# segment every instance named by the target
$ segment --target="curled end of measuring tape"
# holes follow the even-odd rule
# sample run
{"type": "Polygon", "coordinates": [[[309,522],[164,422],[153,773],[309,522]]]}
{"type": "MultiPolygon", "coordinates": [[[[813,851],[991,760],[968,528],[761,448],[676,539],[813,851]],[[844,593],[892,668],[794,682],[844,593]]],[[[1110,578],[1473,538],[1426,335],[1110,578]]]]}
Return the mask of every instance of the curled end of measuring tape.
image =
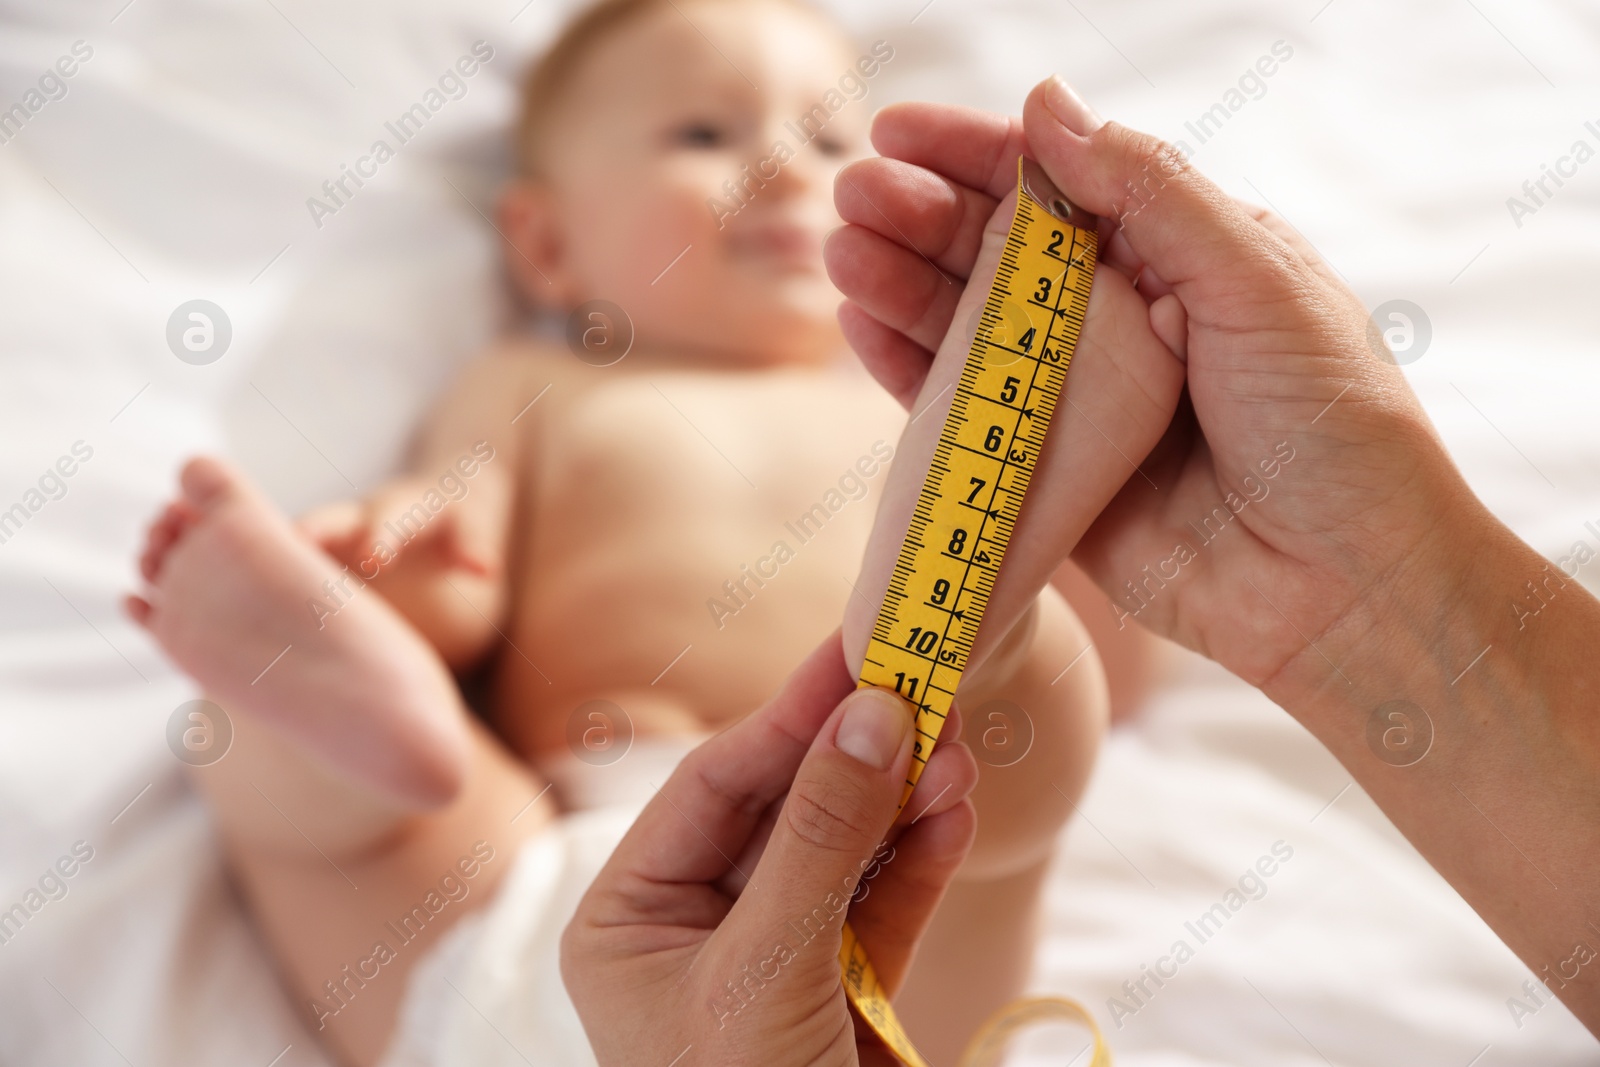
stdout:
{"type": "Polygon", "coordinates": [[[1062,997],[1038,997],[1019,1000],[1005,1006],[991,1016],[982,1026],[964,1051],[960,1061],[960,1067],[996,1067],[1011,1041],[1019,1031],[1032,1026],[1054,1021],[1063,1021],[1081,1025],[1089,1031],[1095,1044],[1089,1067],[1111,1067],[1113,1062],[1110,1050],[1091,1014],[1078,1002],[1062,997]]]}

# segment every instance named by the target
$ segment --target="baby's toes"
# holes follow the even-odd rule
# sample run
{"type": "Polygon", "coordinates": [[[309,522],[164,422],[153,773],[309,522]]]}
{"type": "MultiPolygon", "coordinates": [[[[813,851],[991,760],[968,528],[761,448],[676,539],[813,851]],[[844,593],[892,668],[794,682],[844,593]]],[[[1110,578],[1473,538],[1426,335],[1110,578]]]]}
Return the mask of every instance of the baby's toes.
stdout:
{"type": "Polygon", "coordinates": [[[234,495],[244,491],[243,483],[238,474],[218,460],[202,455],[187,462],[180,473],[180,483],[184,500],[202,512],[208,511],[221,504],[234,495]]]}
{"type": "Polygon", "coordinates": [[[171,549],[187,530],[194,518],[193,510],[181,501],[170,502],[147,532],[145,546],[139,561],[140,572],[146,581],[153,584],[158,580],[163,565],[171,549]]]}
{"type": "MultiPolygon", "coordinates": [[[[169,503],[148,529],[138,565],[141,576],[152,586],[160,583],[172,553],[211,512],[243,490],[237,475],[218,461],[203,457],[188,461],[180,475],[181,496],[169,503]]],[[[149,618],[149,603],[141,600],[142,608],[129,607],[130,614],[140,620],[149,618]]]]}
{"type": "Polygon", "coordinates": [[[142,597],[130,594],[123,598],[122,606],[127,615],[137,624],[148,629],[153,611],[152,605],[142,597]]]}

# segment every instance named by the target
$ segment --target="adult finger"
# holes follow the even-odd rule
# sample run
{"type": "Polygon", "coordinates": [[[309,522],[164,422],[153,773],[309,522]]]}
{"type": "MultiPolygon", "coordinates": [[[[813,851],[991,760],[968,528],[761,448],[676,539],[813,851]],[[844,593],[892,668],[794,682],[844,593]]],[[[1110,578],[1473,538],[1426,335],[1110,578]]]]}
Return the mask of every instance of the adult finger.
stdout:
{"type": "Polygon", "coordinates": [[[920,102],[890,104],[876,113],[870,137],[880,155],[905,161],[941,175],[962,186],[986,193],[997,201],[1016,186],[1016,158],[1029,152],[1023,124],[1013,117],[998,115],[970,107],[920,102]]]}
{"type": "Polygon", "coordinates": [[[1169,293],[1153,301],[1148,309],[1152,331],[1172,352],[1180,362],[1187,362],[1187,331],[1188,321],[1187,312],[1177,294],[1169,293]]]}
{"type": "MultiPolygon", "coordinates": [[[[941,270],[964,279],[969,275],[984,226],[995,204],[1015,186],[1015,158],[1029,151],[1015,120],[964,107],[910,102],[883,109],[875,120],[874,139],[883,156],[847,166],[836,184],[836,202],[845,221],[871,228],[890,240],[926,255],[941,270]]],[[[1106,218],[1100,223],[1103,262],[1132,278],[1143,266],[1116,236],[1116,223],[1106,218]]]]}
{"type": "Polygon", "coordinates": [[[952,704],[948,711],[932,753],[913,791],[896,819],[895,827],[904,827],[947,810],[969,795],[978,782],[978,768],[970,749],[963,739],[964,724],[959,704],[952,704]]]}
{"type": "Polygon", "coordinates": [[[850,911],[851,926],[869,952],[878,978],[893,993],[899,990],[919,942],[950,883],[968,855],[976,830],[976,812],[970,800],[963,798],[944,811],[922,817],[873,857],[850,911]]]}
{"type": "Polygon", "coordinates": [[[938,743],[918,782],[917,789],[882,843],[874,850],[852,894],[848,915],[855,933],[867,948],[878,977],[893,995],[902,985],[917,947],[950,883],[968,855],[976,829],[976,814],[969,798],[978,776],[976,763],[966,745],[960,742],[959,712],[953,707],[943,735],[953,739],[938,743]]]}
{"type": "MultiPolygon", "coordinates": [[[[895,819],[913,753],[912,709],[903,699],[882,689],[862,688],[848,696],[819,735],[796,774],[750,886],[741,895],[716,935],[724,945],[743,946],[767,942],[799,917],[828,937],[833,949],[851,897],[895,819]]],[[[834,967],[835,951],[805,954],[810,967],[834,967]]]]}
{"type": "Polygon", "coordinates": [[[1151,302],[1172,292],[1172,287],[1163,280],[1156,271],[1150,268],[1134,250],[1114,220],[1103,219],[1101,227],[1101,264],[1112,266],[1133,282],[1141,295],[1151,302]]]}
{"type": "MultiPolygon", "coordinates": [[[[962,729],[959,710],[953,705],[937,744],[905,806],[901,810],[886,838],[887,843],[894,844],[898,836],[907,827],[942,814],[957,806],[969,797],[978,780],[977,765],[968,747],[960,740],[962,729]]],[[[782,814],[782,802],[774,802],[753,829],[744,852],[731,857],[736,868],[716,884],[731,898],[742,892],[747,883],[743,872],[753,872],[758,868],[774,827],[782,814]]],[[[873,872],[869,868],[862,880],[868,880],[873,872]]]]}
{"type": "Polygon", "coordinates": [[[958,183],[931,170],[889,157],[863,159],[842,169],[835,183],[834,201],[844,222],[868,228],[918,253],[939,270],[965,280],[975,260],[983,227],[999,199],[958,183]]]}
{"type": "Polygon", "coordinates": [[[814,740],[854,683],[844,664],[839,632],[835,632],[799,666],[768,705],[705,743],[688,755],[639,816],[612,856],[595,885],[614,883],[621,874],[656,882],[712,882],[730,871],[729,857],[741,853],[766,809],[787,791],[814,740]]]}
{"type": "Polygon", "coordinates": [[[1355,296],[1345,281],[1315,247],[1297,230],[1281,216],[1269,209],[1238,198],[1233,199],[1239,208],[1279,238],[1304,260],[1306,264],[1326,281],[1342,290],[1355,296]]]}
{"type": "Polygon", "coordinates": [[[846,300],[839,308],[838,319],[846,341],[855,352],[874,379],[902,406],[910,410],[921,389],[933,361],[933,352],[915,343],[899,331],[887,326],[860,306],[846,300]]]}
{"type": "Polygon", "coordinates": [[[824,244],[824,260],[831,280],[844,295],[887,326],[905,335],[910,341],[930,350],[937,347],[948,329],[965,286],[962,281],[937,269],[923,256],[901,244],[861,226],[850,225],[833,231],[824,244]]]}
{"type": "Polygon", "coordinates": [[[1239,209],[1227,195],[1191,166],[1177,149],[1148,134],[1103,121],[1057,76],[1035,87],[1023,109],[1029,147],[1058,187],[1072,200],[1092,213],[1116,218],[1133,252],[1193,307],[1191,296],[1223,296],[1240,290],[1275,291],[1296,272],[1297,258],[1289,247],[1239,209]]]}

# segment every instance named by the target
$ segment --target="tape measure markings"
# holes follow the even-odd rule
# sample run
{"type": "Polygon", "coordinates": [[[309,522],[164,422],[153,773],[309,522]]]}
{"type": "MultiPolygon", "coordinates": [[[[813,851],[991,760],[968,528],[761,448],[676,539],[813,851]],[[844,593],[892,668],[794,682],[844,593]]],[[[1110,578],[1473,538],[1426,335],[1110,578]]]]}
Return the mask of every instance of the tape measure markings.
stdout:
{"type": "MultiPolygon", "coordinates": [[[[1084,254],[1064,257],[1038,249],[1061,266],[1059,273],[1040,278],[1055,298],[1049,305],[1030,296],[1027,303],[1049,313],[1039,351],[1003,343],[994,337],[1036,218],[1037,206],[1028,194],[1019,190],[1017,215],[945,423],[873,633],[874,642],[892,647],[898,659],[914,658],[928,664],[927,679],[895,671],[895,689],[918,705],[918,741],[907,789],[919,778],[958,684],[1031,477],[1041,440],[1032,429],[1048,427],[1082,322],[1092,275],[1084,254]],[[945,518],[956,535],[936,554],[960,564],[956,596],[949,606],[928,599],[915,606],[947,616],[932,645],[922,641],[928,627],[912,627],[905,645],[896,641],[902,606],[911,598],[906,583],[919,572],[915,560],[928,547],[926,535],[938,523],[937,509],[952,502],[981,516],[975,534],[945,518]],[[974,491],[965,498],[945,493],[956,449],[986,463],[990,479],[970,478],[974,491]],[[1008,375],[1000,392],[1012,391],[1012,402],[980,389],[983,374],[1023,361],[1032,363],[1025,392],[1020,377],[1008,375]],[[997,416],[978,448],[962,438],[982,424],[972,406],[979,402],[1009,414],[997,416]],[[998,368],[986,366],[986,353],[994,348],[1016,357],[998,368]],[[1072,270],[1080,271],[1079,286],[1067,284],[1072,270]],[[983,507],[974,502],[988,488],[983,507]]],[[[1074,248],[1093,254],[1093,237],[1070,226],[1074,248]]],[[[888,663],[869,652],[867,663],[887,670],[888,663]]],[[[887,684],[887,675],[868,682],[864,669],[864,684],[887,684]]],[[[1038,328],[1030,319],[1028,333],[1038,328]]]]}
{"type": "MultiPolygon", "coordinates": [[[[1031,161],[1019,159],[1017,207],[1000,260],[871,633],[859,685],[892,688],[917,707],[913,756],[901,801],[903,808],[923,770],[951,707],[1024,500],[1086,316],[1097,251],[1096,231],[1066,221],[1070,208],[1031,161]],[[1023,272],[1038,279],[1039,292],[1015,301],[1015,282],[1023,272]],[[912,595],[912,580],[930,584],[921,596],[912,595]],[[1002,374],[996,390],[994,376],[1014,366],[1017,374],[1002,374]],[[1070,238],[1066,257],[1056,252],[1070,238]]],[[[857,936],[846,922],[839,956],[846,993],[862,1018],[905,1065],[927,1067],[904,1032],[857,936]]],[[[1096,1033],[1096,1065],[1110,1061],[1096,1033]]],[[[1034,1001],[1007,1007],[1013,1020],[1034,1001]]]]}

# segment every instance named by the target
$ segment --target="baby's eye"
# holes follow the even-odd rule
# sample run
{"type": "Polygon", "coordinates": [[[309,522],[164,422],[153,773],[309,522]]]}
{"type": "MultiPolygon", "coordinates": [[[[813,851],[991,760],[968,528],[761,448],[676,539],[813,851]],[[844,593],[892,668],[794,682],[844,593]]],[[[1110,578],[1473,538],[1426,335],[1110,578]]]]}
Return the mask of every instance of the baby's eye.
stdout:
{"type": "Polygon", "coordinates": [[[674,143],[688,147],[702,149],[711,149],[724,146],[728,139],[725,130],[716,124],[698,121],[685,124],[677,129],[673,136],[674,143]]]}
{"type": "Polygon", "coordinates": [[[814,142],[819,151],[825,156],[837,158],[851,154],[851,145],[845,141],[837,138],[819,137],[814,142]]]}

